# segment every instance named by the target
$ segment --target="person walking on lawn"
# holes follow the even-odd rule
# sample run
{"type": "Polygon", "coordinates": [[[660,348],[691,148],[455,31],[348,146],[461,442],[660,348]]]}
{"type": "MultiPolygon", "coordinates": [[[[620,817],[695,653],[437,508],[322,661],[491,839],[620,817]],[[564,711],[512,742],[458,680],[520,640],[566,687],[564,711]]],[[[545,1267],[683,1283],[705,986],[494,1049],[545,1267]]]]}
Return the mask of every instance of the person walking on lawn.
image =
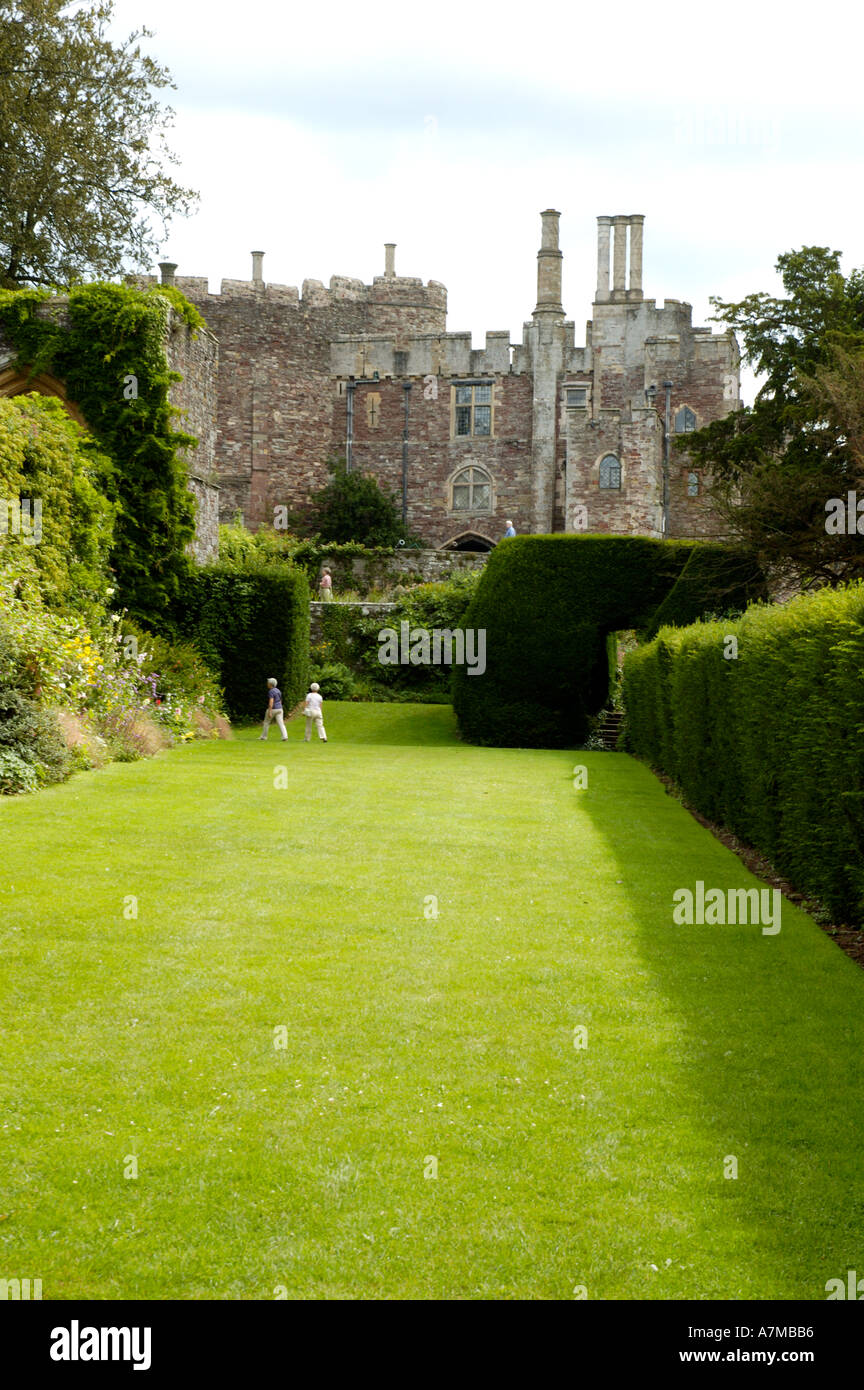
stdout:
{"type": "Polygon", "coordinates": [[[268,703],[265,715],[262,734],[259,738],[265,742],[268,736],[271,719],[275,720],[280,731],[282,741],[287,741],[288,736],[284,723],[281,693],[279,689],[275,678],[269,678],[267,682],[268,690],[268,703]]]}
{"type": "Polygon", "coordinates": [[[319,692],[320,688],[318,683],[313,682],[305,700],[304,711],[306,718],[304,741],[310,741],[312,723],[316,724],[320,741],[327,742],[327,737],[324,727],[322,714],[323,700],[319,692]]]}

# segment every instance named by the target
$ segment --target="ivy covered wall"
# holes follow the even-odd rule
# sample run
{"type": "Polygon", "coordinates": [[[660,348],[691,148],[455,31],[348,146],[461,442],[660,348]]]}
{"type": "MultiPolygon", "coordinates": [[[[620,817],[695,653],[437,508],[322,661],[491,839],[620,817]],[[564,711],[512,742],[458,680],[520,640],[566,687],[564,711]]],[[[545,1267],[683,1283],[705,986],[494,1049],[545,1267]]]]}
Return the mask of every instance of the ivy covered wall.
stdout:
{"type": "Polygon", "coordinates": [[[99,484],[115,511],[110,561],[120,601],[141,621],[158,624],[169,612],[193,563],[188,552],[196,537],[196,503],[189,486],[191,472],[205,489],[212,485],[215,436],[215,379],[218,349],[197,311],[176,289],[162,285],[146,290],[112,284],[77,285],[63,294],[34,290],[0,291],[0,368],[5,368],[2,394],[25,391],[30,380],[41,391],[45,381],[57,383],[70,408],[84,419],[106,461],[99,484]],[[185,426],[194,422],[198,435],[185,426]]]}

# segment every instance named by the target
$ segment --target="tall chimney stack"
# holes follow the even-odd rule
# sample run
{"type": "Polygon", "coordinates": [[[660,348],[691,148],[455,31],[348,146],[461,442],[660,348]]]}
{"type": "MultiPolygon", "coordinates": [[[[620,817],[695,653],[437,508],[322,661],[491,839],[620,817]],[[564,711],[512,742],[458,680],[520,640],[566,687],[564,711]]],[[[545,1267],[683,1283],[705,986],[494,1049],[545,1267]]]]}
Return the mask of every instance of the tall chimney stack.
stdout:
{"type": "Polygon", "coordinates": [[[626,261],[628,218],[622,214],[612,218],[614,230],[613,265],[613,297],[623,293],[626,288],[626,261]]]}
{"type": "Polygon", "coordinates": [[[642,299],[642,264],[644,215],[631,215],[629,219],[630,229],[630,249],[629,253],[630,265],[628,298],[642,299]]]}
{"type": "Polygon", "coordinates": [[[610,272],[610,231],[612,219],[609,215],[597,216],[598,232],[597,282],[596,301],[604,301],[609,299],[610,272]]]}
{"type": "Polygon", "coordinates": [[[395,255],[396,243],[385,243],[385,277],[395,277],[395,255]]]}
{"type": "Polygon", "coordinates": [[[165,262],[159,262],[159,268],[161,276],[161,283],[166,286],[173,286],[175,282],[175,273],[177,269],[177,263],[165,262]]]}
{"type": "Polygon", "coordinates": [[[534,314],[545,313],[563,315],[564,311],[561,300],[562,282],[562,264],[563,256],[559,248],[559,226],[560,212],[550,209],[541,212],[542,225],[541,248],[538,253],[537,286],[537,303],[534,314]]]}
{"type": "Polygon", "coordinates": [[[262,251],[252,251],[252,282],[256,285],[263,285],[263,258],[265,253],[262,251]]]}

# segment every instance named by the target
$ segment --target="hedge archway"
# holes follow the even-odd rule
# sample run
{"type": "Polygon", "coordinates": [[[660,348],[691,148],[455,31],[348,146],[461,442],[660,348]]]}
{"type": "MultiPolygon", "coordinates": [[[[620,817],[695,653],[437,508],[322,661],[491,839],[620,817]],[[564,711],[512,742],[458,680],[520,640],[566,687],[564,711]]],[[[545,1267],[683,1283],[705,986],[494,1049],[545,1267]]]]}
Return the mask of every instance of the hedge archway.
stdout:
{"type": "Polygon", "coordinates": [[[718,544],[625,537],[562,534],[517,537],[493,551],[485,567],[476,594],[464,618],[463,627],[486,630],[486,668],[481,676],[458,666],[454,673],[454,707],[463,737],[471,742],[496,746],[571,747],[587,738],[589,717],[602,709],[608,696],[609,674],[606,641],[608,633],[625,628],[653,632],[656,618],[670,624],[692,622],[704,613],[740,608],[763,593],[763,580],[751,555],[718,544]]]}

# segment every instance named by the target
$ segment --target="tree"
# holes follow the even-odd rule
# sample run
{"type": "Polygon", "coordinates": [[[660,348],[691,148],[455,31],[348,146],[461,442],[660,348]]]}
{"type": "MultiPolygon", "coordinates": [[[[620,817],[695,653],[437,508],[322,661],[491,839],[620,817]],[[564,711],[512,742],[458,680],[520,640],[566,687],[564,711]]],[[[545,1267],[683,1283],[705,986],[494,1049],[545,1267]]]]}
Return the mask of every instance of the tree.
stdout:
{"type": "Polygon", "coordinates": [[[786,293],[783,298],[757,292],[734,304],[714,298],[715,319],[724,322],[741,336],[744,357],[764,378],[753,406],[734,412],[677,442],[710,475],[709,496],[730,537],[754,547],[766,568],[808,583],[839,583],[864,573],[864,550],[857,536],[826,533],[826,503],[864,483],[864,459],[854,440],[864,421],[864,383],[860,387],[859,416],[854,419],[851,386],[861,368],[860,350],[864,342],[864,270],[855,270],[847,279],[840,270],[839,253],[823,247],[806,247],[780,256],[776,264],[786,293]]]}
{"type": "Polygon", "coordinates": [[[357,472],[348,472],[344,459],[327,463],[333,478],[313,498],[304,515],[301,529],[310,534],[317,534],[325,541],[335,543],[354,541],[371,546],[392,546],[414,539],[406,529],[392,497],[383,492],[376,481],[357,472]]]}
{"type": "Polygon", "coordinates": [[[0,287],[64,284],[85,278],[111,278],[126,268],[147,268],[165,234],[172,215],[189,213],[197,195],[172,181],[163,165],[177,162],[167,147],[164,133],[174,114],[160,103],[158,92],[174,85],[167,70],[141,51],[139,40],[153,36],[143,27],[118,45],[107,36],[115,0],[89,0],[73,7],[65,0],[0,0],[0,287]],[[150,220],[153,215],[162,225],[157,238],[150,220]]]}

